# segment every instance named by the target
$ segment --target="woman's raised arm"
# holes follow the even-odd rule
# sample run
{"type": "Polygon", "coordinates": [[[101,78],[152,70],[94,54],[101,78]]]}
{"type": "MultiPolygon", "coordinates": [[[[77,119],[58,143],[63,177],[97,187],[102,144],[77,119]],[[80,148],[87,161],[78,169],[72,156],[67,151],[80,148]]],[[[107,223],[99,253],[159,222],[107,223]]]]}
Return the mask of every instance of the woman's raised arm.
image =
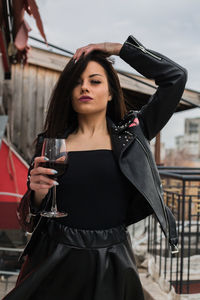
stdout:
{"type": "Polygon", "coordinates": [[[142,107],[138,114],[138,117],[145,136],[149,140],[155,137],[166,124],[174,112],[180,100],[184,90],[187,79],[187,70],[163,55],[154,51],[147,49],[138,41],[133,36],[129,36],[123,45],[120,51],[119,56],[142,75],[150,79],[154,79],[156,84],[158,87],[156,93],[151,96],[147,104],[142,107]]]}

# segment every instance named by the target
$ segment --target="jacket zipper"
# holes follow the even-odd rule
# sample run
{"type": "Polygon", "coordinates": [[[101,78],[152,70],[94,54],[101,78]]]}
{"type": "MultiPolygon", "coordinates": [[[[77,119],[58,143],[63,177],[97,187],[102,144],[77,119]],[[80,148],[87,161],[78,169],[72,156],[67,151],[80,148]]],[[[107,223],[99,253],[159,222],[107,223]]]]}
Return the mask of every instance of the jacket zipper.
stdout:
{"type": "MultiPolygon", "coordinates": [[[[160,199],[159,191],[158,193],[158,191],[157,186],[155,182],[155,176],[151,163],[151,161],[147,152],[144,145],[143,144],[136,136],[136,139],[143,149],[148,159],[150,167],[151,167],[152,175],[153,173],[154,182],[157,192],[159,196],[160,199]]],[[[164,205],[162,201],[160,201],[163,208],[165,219],[167,225],[168,223],[168,222],[165,210],[164,205]]]]}
{"type": "Polygon", "coordinates": [[[126,41],[126,43],[130,45],[135,47],[135,48],[139,49],[143,52],[148,54],[153,57],[159,60],[162,60],[162,58],[154,54],[148,50],[143,46],[140,44],[139,43],[132,35],[130,37],[133,39],[134,43],[138,44],[136,45],[135,45],[131,43],[126,41]]]}

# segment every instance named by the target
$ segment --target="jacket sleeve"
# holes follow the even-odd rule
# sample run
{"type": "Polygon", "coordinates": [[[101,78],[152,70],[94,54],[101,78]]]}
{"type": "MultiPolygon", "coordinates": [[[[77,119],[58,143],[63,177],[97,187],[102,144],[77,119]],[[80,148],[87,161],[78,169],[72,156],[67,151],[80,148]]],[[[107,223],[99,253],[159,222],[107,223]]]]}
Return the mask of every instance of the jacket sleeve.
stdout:
{"type": "Polygon", "coordinates": [[[151,96],[147,104],[142,107],[138,114],[138,118],[145,136],[149,140],[153,139],[166,124],[174,112],[182,96],[187,79],[187,70],[163,55],[154,51],[147,49],[131,35],[127,38],[120,51],[119,56],[132,67],[145,77],[155,80],[156,85],[158,85],[157,91],[151,96]]]}
{"type": "Polygon", "coordinates": [[[36,207],[33,202],[34,192],[30,187],[30,171],[33,169],[35,157],[40,156],[42,147],[43,139],[44,138],[42,134],[39,134],[37,140],[36,144],[35,153],[31,160],[31,163],[28,171],[27,180],[27,190],[25,194],[23,196],[17,208],[17,214],[18,220],[23,230],[29,232],[33,232],[34,229],[40,217],[40,213],[46,206],[47,202],[48,202],[51,195],[51,191],[48,192],[48,193],[43,200],[40,206],[41,207],[36,207]]]}

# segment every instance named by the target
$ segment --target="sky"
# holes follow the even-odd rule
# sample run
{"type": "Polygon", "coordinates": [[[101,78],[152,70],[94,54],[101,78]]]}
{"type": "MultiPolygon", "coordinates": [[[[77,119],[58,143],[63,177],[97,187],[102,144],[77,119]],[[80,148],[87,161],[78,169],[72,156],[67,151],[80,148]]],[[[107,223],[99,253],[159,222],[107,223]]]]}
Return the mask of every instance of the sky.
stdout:
{"type": "MultiPolygon", "coordinates": [[[[90,43],[111,42],[117,42],[123,44],[128,36],[131,34],[139,40],[146,48],[154,50],[163,54],[173,60],[187,69],[188,73],[188,79],[186,88],[200,92],[200,0],[170,0],[166,1],[154,0],[106,0],[97,1],[87,0],[83,1],[79,0],[73,1],[59,0],[55,1],[49,0],[36,0],[39,7],[40,12],[48,42],[73,52],[77,49],[90,43]]],[[[165,143],[165,148],[175,147],[175,136],[184,134],[184,118],[200,117],[200,108],[196,108],[185,112],[180,112],[173,115],[162,131],[161,141],[165,143]]],[[[120,58],[114,55],[115,61],[115,67],[119,69],[137,74],[138,73],[120,58]]],[[[35,24],[34,19],[26,15],[27,20],[32,29],[29,35],[42,39],[35,24]]],[[[41,47],[41,45],[29,39],[29,44],[41,47]]]]}

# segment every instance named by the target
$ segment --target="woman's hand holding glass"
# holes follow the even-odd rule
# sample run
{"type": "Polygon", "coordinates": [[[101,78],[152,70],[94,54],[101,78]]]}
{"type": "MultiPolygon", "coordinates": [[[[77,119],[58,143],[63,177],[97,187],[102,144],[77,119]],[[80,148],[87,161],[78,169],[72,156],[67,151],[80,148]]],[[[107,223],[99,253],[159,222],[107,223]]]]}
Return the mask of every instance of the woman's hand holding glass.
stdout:
{"type": "Polygon", "coordinates": [[[52,179],[47,175],[54,175],[58,172],[56,170],[45,168],[38,165],[43,162],[47,162],[48,160],[46,157],[42,156],[34,158],[34,167],[30,172],[30,187],[35,193],[34,192],[35,196],[34,198],[36,206],[40,206],[44,197],[48,194],[50,188],[51,188],[56,185],[58,185],[58,182],[53,179],[52,179]]]}
{"type": "Polygon", "coordinates": [[[35,191],[35,203],[39,206],[42,202],[42,201],[49,191],[50,188],[52,188],[52,203],[50,211],[44,211],[40,213],[43,217],[58,218],[68,216],[68,212],[62,212],[58,211],[57,207],[56,196],[56,184],[58,186],[57,177],[63,175],[68,165],[68,153],[66,149],[65,139],[45,138],[43,143],[42,152],[42,156],[35,158],[34,164],[34,168],[30,172],[31,177],[30,180],[30,188],[35,191]]]}

